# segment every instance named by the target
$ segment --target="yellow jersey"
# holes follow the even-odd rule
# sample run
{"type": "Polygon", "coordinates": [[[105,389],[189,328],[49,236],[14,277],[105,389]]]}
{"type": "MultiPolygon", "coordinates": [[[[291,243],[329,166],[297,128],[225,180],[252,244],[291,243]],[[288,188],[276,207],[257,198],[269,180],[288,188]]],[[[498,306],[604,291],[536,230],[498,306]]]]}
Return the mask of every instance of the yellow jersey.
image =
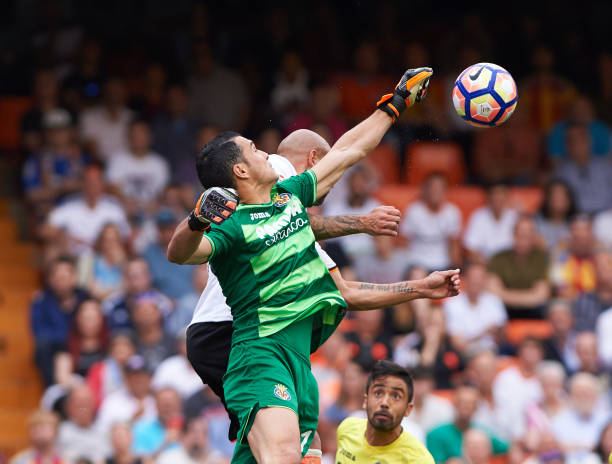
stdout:
{"type": "Polygon", "coordinates": [[[337,439],[338,449],[335,460],[335,464],[434,464],[434,459],[425,446],[404,430],[397,439],[385,446],[371,446],[367,441],[365,435],[367,423],[367,419],[349,417],[338,426],[337,439]]]}

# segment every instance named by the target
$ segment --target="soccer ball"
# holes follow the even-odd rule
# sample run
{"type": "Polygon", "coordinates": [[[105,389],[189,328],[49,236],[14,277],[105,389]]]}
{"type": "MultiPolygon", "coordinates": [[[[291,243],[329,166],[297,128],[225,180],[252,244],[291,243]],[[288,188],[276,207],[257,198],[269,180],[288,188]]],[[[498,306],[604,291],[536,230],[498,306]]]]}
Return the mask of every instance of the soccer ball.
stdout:
{"type": "Polygon", "coordinates": [[[479,63],[469,67],[463,71],[455,81],[452,92],[453,103],[457,114],[469,124],[480,127],[488,127],[497,126],[506,121],[515,110],[518,96],[515,82],[510,73],[500,66],[490,63],[479,63]]]}

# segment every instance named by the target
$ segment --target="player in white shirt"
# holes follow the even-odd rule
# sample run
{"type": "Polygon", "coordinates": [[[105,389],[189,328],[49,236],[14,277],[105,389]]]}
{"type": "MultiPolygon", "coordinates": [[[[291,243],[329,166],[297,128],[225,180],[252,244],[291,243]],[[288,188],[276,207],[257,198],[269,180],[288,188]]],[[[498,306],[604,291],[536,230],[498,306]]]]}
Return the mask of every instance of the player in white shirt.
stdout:
{"type": "MultiPolygon", "coordinates": [[[[208,282],[197,304],[192,321],[187,331],[187,356],[202,380],[224,401],[222,378],[226,371],[231,346],[232,326],[232,311],[227,305],[218,281],[209,268],[208,282]]],[[[432,297],[441,293],[455,295],[459,287],[458,271],[446,271],[433,273],[425,279],[412,282],[408,281],[389,284],[376,284],[344,281],[334,262],[321,248],[316,248],[330,271],[339,290],[351,309],[360,310],[376,309],[423,297],[432,297]]],[[[381,206],[365,216],[344,216],[332,218],[320,218],[309,215],[315,237],[319,239],[335,237],[342,235],[365,232],[375,234],[397,235],[400,213],[396,208],[381,206]]],[[[311,167],[330,150],[329,144],[316,133],[305,129],[294,132],[282,141],[277,150],[284,156],[270,155],[269,160],[281,179],[298,174],[297,170],[304,170],[311,167]]],[[[239,421],[230,415],[232,422],[229,439],[235,439],[239,421]]],[[[181,248],[176,232],[169,246],[169,255],[172,248],[181,248]]],[[[187,226],[187,218],[176,230],[187,226]]]]}

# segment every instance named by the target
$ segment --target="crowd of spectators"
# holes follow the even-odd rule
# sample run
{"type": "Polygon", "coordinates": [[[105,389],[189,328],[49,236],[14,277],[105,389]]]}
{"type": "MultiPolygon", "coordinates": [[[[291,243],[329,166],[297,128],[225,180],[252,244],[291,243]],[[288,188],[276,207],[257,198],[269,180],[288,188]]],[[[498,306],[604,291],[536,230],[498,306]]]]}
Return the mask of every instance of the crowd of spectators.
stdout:
{"type": "MultiPolygon", "coordinates": [[[[177,1],[172,11],[153,5],[145,16],[113,1],[94,18],[76,7],[64,11],[52,2],[43,2],[37,26],[21,50],[0,50],[0,95],[21,94],[31,96],[31,107],[22,117],[22,193],[29,238],[36,243],[44,284],[30,307],[36,362],[46,389],[39,410],[30,420],[31,447],[12,460],[16,464],[40,460],[74,464],[228,463],[233,447],[227,440],[228,420],[219,401],[201,382],[185,357],[185,330],[207,278],[205,266],[179,266],[166,261],[165,250],[175,226],[188,214],[199,191],[193,163],[196,151],[223,129],[242,131],[262,149],[273,154],[283,136],[299,127],[315,130],[331,143],[372,110],[377,99],[392,88],[403,68],[431,65],[436,69],[427,100],[407,112],[384,139],[403,172],[405,148],[414,140],[448,140],[462,147],[468,183],[486,187],[487,203],[465,217],[449,192],[448,178],[434,171],[420,184],[420,196],[403,213],[399,237],[348,236],[323,243],[347,278],[380,283],[423,278],[429,271],[460,266],[464,286],[460,296],[444,301],[417,300],[380,311],[354,313],[311,360],[320,391],[320,432],[326,460],[335,454],[335,429],[346,416],[361,415],[366,374],[375,360],[387,358],[411,368],[415,379],[415,407],[403,426],[425,444],[438,462],[603,463],[612,449],[611,343],[612,325],[612,54],[605,50],[582,53],[589,38],[597,38],[600,15],[587,18],[593,27],[585,34],[527,15],[489,31],[484,17],[442,8],[439,18],[427,17],[408,34],[395,20],[405,8],[391,1],[367,6],[349,16],[370,26],[358,37],[343,29],[343,6],[321,1],[309,11],[266,7],[227,25],[225,6],[177,1]],[[509,68],[520,86],[517,112],[500,128],[474,131],[453,115],[449,86],[464,66],[489,60],[509,68]],[[540,209],[532,215],[511,200],[508,186],[540,186],[544,192],[540,209]],[[508,337],[508,326],[526,318],[548,326],[545,336],[508,337]],[[495,41],[512,27],[516,44],[495,41]],[[99,25],[115,23],[117,13],[125,18],[114,33],[99,25]],[[435,37],[417,32],[446,27],[448,33],[435,37]]],[[[325,214],[364,214],[381,204],[375,197],[381,174],[365,162],[350,170],[323,204],[325,214]]],[[[16,1],[12,13],[20,19],[21,8],[16,1]]]]}

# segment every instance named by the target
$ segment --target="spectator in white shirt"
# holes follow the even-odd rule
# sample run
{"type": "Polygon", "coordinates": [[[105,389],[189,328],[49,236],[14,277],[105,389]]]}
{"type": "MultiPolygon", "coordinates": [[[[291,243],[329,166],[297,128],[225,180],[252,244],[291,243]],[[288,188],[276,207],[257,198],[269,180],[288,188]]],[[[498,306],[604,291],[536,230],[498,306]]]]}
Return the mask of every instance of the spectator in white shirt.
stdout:
{"type": "Polygon", "coordinates": [[[612,306],[599,315],[596,325],[596,330],[598,342],[598,350],[599,356],[603,363],[607,368],[612,367],[612,337],[609,335],[612,334],[612,306]]]}
{"type": "MultiPolygon", "coordinates": [[[[348,190],[346,196],[325,204],[325,214],[330,216],[343,215],[365,215],[381,204],[371,196],[373,190],[375,186],[374,174],[366,164],[359,164],[354,166],[348,174],[347,182],[348,190]]],[[[338,238],[333,240],[338,242],[351,259],[365,253],[374,253],[374,245],[372,237],[362,234],[357,234],[338,238]]]]}
{"type": "Polygon", "coordinates": [[[119,152],[113,155],[107,168],[107,177],[109,182],[119,190],[123,198],[130,206],[129,210],[146,210],[167,185],[169,178],[169,169],[166,160],[158,154],[150,150],[151,142],[151,134],[148,124],[144,121],[140,120],[132,123],[129,130],[129,150],[119,152]]]}
{"type": "Polygon", "coordinates": [[[504,419],[505,434],[515,439],[523,438],[525,430],[525,412],[528,405],[539,402],[542,396],[541,386],[536,376],[536,371],[543,358],[543,348],[539,339],[527,336],[518,347],[518,364],[503,370],[496,377],[493,384],[493,392],[495,401],[500,411],[500,417],[504,419]]]}
{"type": "Polygon", "coordinates": [[[93,462],[98,462],[106,457],[110,451],[108,438],[100,433],[94,422],[95,416],[95,397],[87,385],[73,388],[67,399],[66,408],[68,419],[60,424],[58,436],[58,447],[64,458],[71,462],[76,462],[83,459],[93,462]]]}
{"type": "Polygon", "coordinates": [[[82,194],[76,198],[68,201],[52,210],[46,223],[43,227],[41,234],[43,238],[52,244],[61,243],[64,236],[68,239],[68,246],[71,252],[78,254],[91,249],[104,226],[109,223],[116,224],[123,238],[128,236],[130,229],[125,212],[119,203],[112,197],[104,195],[104,181],[102,167],[97,164],[91,164],[85,168],[83,181],[82,194]]]}
{"type": "Polygon", "coordinates": [[[470,351],[474,352],[485,349],[496,350],[497,344],[501,339],[501,331],[507,320],[506,310],[502,301],[499,297],[485,290],[487,281],[487,271],[485,265],[481,263],[469,263],[463,270],[464,291],[458,297],[446,299],[443,304],[447,323],[447,330],[451,338],[451,342],[456,349],[461,352],[470,351]]]}
{"type": "Polygon", "coordinates": [[[101,434],[108,434],[115,423],[120,422],[131,422],[138,419],[154,419],[157,415],[155,399],[151,394],[151,373],[143,357],[139,355],[134,355],[129,359],[125,369],[125,380],[127,388],[111,394],[102,402],[98,415],[97,424],[101,434]]]}
{"type": "Polygon", "coordinates": [[[593,221],[593,232],[597,241],[604,247],[606,251],[612,253],[612,207],[596,215],[593,221]]]}
{"type": "Polygon", "coordinates": [[[601,432],[610,418],[610,411],[598,405],[598,383],[596,377],[587,373],[578,373],[571,378],[569,388],[570,408],[556,415],[552,421],[552,430],[555,437],[561,445],[569,458],[578,458],[594,449],[599,439],[601,432]]]}
{"type": "Polygon", "coordinates": [[[120,78],[112,77],[105,83],[103,104],[83,111],[80,120],[80,129],[81,135],[88,147],[90,153],[103,160],[108,160],[113,154],[127,150],[127,135],[129,125],[134,115],[132,111],[125,106],[126,96],[126,91],[124,83],[120,78]]]}
{"type": "Polygon", "coordinates": [[[447,181],[443,174],[435,173],[428,176],[422,183],[421,198],[408,208],[400,228],[400,233],[408,240],[411,264],[421,266],[431,270],[445,269],[452,265],[458,266],[461,256],[459,235],[461,230],[461,213],[456,206],[446,201],[447,181]]]}
{"type": "Polygon", "coordinates": [[[518,212],[508,206],[509,201],[507,187],[502,184],[495,184],[488,189],[488,204],[474,211],[469,219],[463,239],[463,243],[472,259],[487,259],[498,252],[512,247],[514,225],[518,217],[518,212]]]}
{"type": "Polygon", "coordinates": [[[168,387],[177,391],[184,400],[191,396],[202,388],[202,382],[200,378],[196,373],[186,357],[186,333],[184,329],[177,337],[177,354],[166,359],[158,366],[154,373],[152,383],[153,389],[157,391],[168,387]]]}

